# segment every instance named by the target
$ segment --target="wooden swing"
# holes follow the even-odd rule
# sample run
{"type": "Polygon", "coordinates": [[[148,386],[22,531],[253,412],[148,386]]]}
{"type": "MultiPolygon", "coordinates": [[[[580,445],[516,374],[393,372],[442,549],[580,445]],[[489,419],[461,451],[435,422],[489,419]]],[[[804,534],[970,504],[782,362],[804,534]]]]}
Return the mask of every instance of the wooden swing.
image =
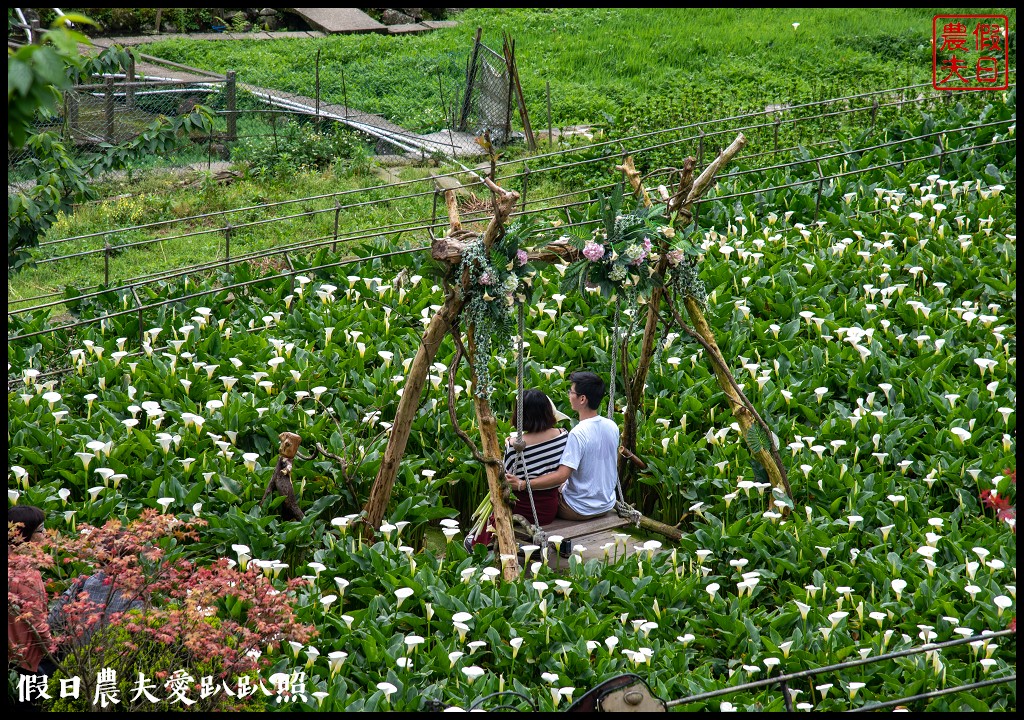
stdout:
{"type": "MultiPolygon", "coordinates": [[[[626,374],[627,410],[624,423],[619,479],[628,464],[643,465],[632,451],[636,438],[636,410],[653,354],[655,328],[662,318],[658,308],[665,299],[676,323],[705,349],[731,410],[737,418],[752,454],[766,469],[773,486],[792,498],[786,473],[769,428],[743,394],[722,357],[697,301],[692,297],[684,297],[685,308],[694,326],[687,325],[662,289],[657,287],[648,308],[641,358],[635,375],[626,374]],[[756,424],[769,439],[755,447],[747,431],[756,424]]],[[[468,274],[464,272],[458,287],[449,287],[443,307],[431,318],[409,370],[405,391],[400,400],[392,432],[366,506],[365,531],[371,534],[382,521],[430,365],[445,335],[451,333],[461,351],[457,325],[468,289],[468,274]]],[[[497,438],[495,417],[486,398],[474,395],[474,405],[482,443],[481,452],[473,448],[474,456],[484,464],[495,517],[495,532],[500,553],[512,556],[513,562],[503,563],[503,576],[510,581],[519,575],[510,511],[504,500],[507,494],[501,448],[497,438]]],[[[688,158],[680,178],[680,187],[670,199],[664,190],[670,211],[678,213],[680,227],[692,222],[691,207],[713,183],[718,170],[742,148],[746,139],[740,134],[697,178],[692,177],[696,159],[688,158]]],[[[683,536],[678,528],[641,516],[634,508],[627,519],[613,513],[583,522],[556,521],[542,530],[578,540],[637,521],[640,526],[676,540],[683,536]]],[[[454,191],[446,189],[444,193],[450,221],[449,234],[435,240],[430,251],[435,261],[457,263],[473,234],[462,229],[454,191]]],[[[480,239],[486,253],[499,236],[520,195],[500,187],[488,176],[482,180],[492,193],[494,213],[480,239]]],[[[573,255],[575,249],[557,240],[539,251],[529,251],[530,258],[557,262],[573,255]]],[[[646,205],[651,202],[629,157],[619,166],[646,205]]],[[[466,329],[469,358],[476,357],[475,324],[466,329]]],[[[668,263],[663,255],[656,270],[663,273],[668,263]]],[[[474,387],[479,383],[472,361],[470,365],[474,387]]],[[[492,176],[496,160],[491,156],[492,176]]],[[[456,427],[464,441],[469,438],[456,427]]],[[[621,484],[617,490],[622,500],[621,484]]],[[[613,359],[612,384],[615,376],[613,359]]]]}
{"type": "MultiPolygon", "coordinates": [[[[617,477],[616,484],[617,501],[614,508],[597,517],[585,520],[569,520],[558,518],[544,527],[540,525],[535,505],[524,453],[526,445],[523,438],[524,350],[525,318],[524,305],[519,301],[518,308],[517,366],[517,433],[512,445],[516,452],[518,466],[524,469],[525,485],[533,515],[532,520],[514,514],[512,518],[517,540],[530,542],[544,548],[547,544],[549,536],[562,536],[562,548],[587,542],[606,540],[608,531],[631,525],[641,526],[642,514],[625,501],[621,485],[617,477]]],[[[610,420],[614,419],[616,356],[620,333],[619,320],[619,307],[616,301],[607,415],[610,420]]],[[[620,447],[619,452],[627,454],[630,460],[645,468],[643,461],[624,447],[620,447]]]]}

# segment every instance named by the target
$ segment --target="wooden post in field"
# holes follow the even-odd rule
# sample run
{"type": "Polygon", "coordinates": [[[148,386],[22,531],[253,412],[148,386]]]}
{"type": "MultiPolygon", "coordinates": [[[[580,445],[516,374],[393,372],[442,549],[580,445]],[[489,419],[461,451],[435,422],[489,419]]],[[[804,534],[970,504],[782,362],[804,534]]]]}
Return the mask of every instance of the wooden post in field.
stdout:
{"type": "Polygon", "coordinates": [[[226,74],[225,93],[226,91],[226,105],[227,113],[226,117],[227,125],[226,142],[234,142],[237,138],[237,98],[236,71],[230,69],[226,74]]]}
{"type": "Polygon", "coordinates": [[[134,85],[136,78],[136,62],[134,53],[130,48],[127,52],[128,58],[126,72],[125,99],[125,105],[127,109],[133,109],[135,105],[135,89],[134,85]]]}
{"type": "Polygon", "coordinates": [[[114,137],[114,77],[108,77],[105,79],[104,102],[104,130],[103,135],[106,142],[111,143],[115,142],[114,137]]]}

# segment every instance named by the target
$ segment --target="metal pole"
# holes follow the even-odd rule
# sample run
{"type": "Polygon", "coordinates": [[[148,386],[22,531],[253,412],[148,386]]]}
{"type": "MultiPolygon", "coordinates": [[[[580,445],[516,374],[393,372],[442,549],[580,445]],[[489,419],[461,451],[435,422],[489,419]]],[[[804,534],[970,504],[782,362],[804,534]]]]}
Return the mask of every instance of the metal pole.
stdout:
{"type": "Polygon", "coordinates": [[[271,113],[270,117],[270,121],[272,126],[272,131],[274,143],[274,148],[275,154],[279,154],[278,140],[277,135],[277,123],[278,113],[271,113]]]}
{"type": "Polygon", "coordinates": [[[428,227],[428,234],[433,242],[436,238],[434,232],[434,228],[437,223],[437,214],[438,198],[440,194],[440,189],[435,186],[432,202],[431,219],[430,224],[428,227]]]}
{"type": "Polygon", "coordinates": [[[814,219],[816,223],[819,217],[820,204],[824,181],[823,174],[819,161],[815,160],[816,164],[820,180],[819,179],[814,219]]]}
{"type": "Polygon", "coordinates": [[[289,293],[294,293],[294,282],[295,268],[287,251],[281,252],[290,272],[288,275],[289,285],[289,293]]]}
{"type": "MultiPolygon", "coordinates": [[[[448,131],[449,141],[451,147],[452,157],[454,158],[456,154],[456,148],[453,136],[452,127],[454,124],[454,116],[450,120],[448,108],[444,100],[442,73],[440,67],[438,71],[439,97],[443,114],[445,119],[445,125],[448,131]]],[[[454,104],[452,107],[452,114],[454,114],[454,104]]]]}
{"type": "Polygon", "coordinates": [[[70,145],[72,138],[72,126],[70,118],[71,98],[73,94],[73,89],[69,89],[64,95],[62,104],[63,106],[63,118],[62,137],[65,144],[70,145]]]}
{"type": "Polygon", "coordinates": [[[320,78],[320,66],[321,48],[318,48],[316,53],[315,70],[315,109],[316,121],[319,126],[320,120],[320,95],[321,91],[320,78]]]}
{"type": "Polygon", "coordinates": [[[104,112],[104,139],[110,143],[114,143],[114,77],[108,77],[105,81],[104,112]]]}
{"type": "Polygon", "coordinates": [[[344,69],[343,66],[340,70],[341,81],[342,87],[344,108],[345,108],[344,116],[346,121],[349,119],[348,106],[347,92],[344,69]]]}
{"type": "Polygon", "coordinates": [[[104,285],[109,287],[111,247],[109,240],[106,240],[104,248],[104,285]]]}
{"type": "Polygon", "coordinates": [[[335,202],[335,207],[334,226],[333,237],[334,241],[332,245],[332,252],[337,252],[337,243],[339,228],[339,223],[341,206],[336,197],[335,202]]]}
{"type": "Polygon", "coordinates": [[[477,62],[479,50],[481,42],[482,28],[478,26],[474,40],[473,49],[467,65],[467,74],[465,94],[463,98],[462,107],[458,124],[458,128],[461,132],[466,130],[472,103],[472,92],[477,69],[477,62]]]}
{"type": "Polygon", "coordinates": [[[523,168],[524,166],[522,185],[522,199],[521,212],[525,212],[527,194],[529,177],[531,172],[527,164],[524,162],[523,168]]]}
{"type": "Polygon", "coordinates": [[[133,285],[130,288],[134,298],[138,312],[138,323],[139,343],[139,347],[142,348],[144,341],[143,316],[143,305],[135,287],[137,286],[133,285]]]}
{"type": "Polygon", "coordinates": [[[230,269],[230,243],[232,226],[230,222],[225,225],[225,269],[230,269]]]}
{"type": "Polygon", "coordinates": [[[69,135],[73,140],[75,131],[79,125],[80,115],[79,111],[80,107],[80,100],[78,92],[73,89],[65,93],[68,100],[68,115],[69,135]]]}
{"type": "Polygon", "coordinates": [[[780,684],[781,689],[783,693],[786,710],[788,712],[795,712],[793,705],[792,698],[787,681],[783,680],[780,684]]]}

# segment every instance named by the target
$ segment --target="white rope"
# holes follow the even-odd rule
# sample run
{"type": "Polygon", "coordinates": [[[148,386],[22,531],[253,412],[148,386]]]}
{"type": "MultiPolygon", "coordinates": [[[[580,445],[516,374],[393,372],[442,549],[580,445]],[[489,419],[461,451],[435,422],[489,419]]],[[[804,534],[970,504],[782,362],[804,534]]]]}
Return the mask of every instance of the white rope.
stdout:
{"type": "MultiPolygon", "coordinates": [[[[609,393],[607,415],[608,419],[614,421],[614,410],[618,347],[620,339],[620,305],[617,293],[615,299],[615,310],[612,340],[611,365],[609,384],[609,393]]],[[[620,517],[628,518],[636,527],[640,526],[641,513],[625,501],[624,495],[621,485],[621,480],[616,472],[616,491],[618,499],[615,505],[616,512],[620,517]]]]}
{"type": "Polygon", "coordinates": [[[540,525],[531,486],[531,481],[526,463],[524,450],[526,446],[523,436],[524,390],[524,349],[525,315],[524,303],[518,302],[518,309],[517,368],[517,435],[513,445],[517,455],[518,464],[522,471],[535,525],[534,537],[540,530],[540,525]]]}

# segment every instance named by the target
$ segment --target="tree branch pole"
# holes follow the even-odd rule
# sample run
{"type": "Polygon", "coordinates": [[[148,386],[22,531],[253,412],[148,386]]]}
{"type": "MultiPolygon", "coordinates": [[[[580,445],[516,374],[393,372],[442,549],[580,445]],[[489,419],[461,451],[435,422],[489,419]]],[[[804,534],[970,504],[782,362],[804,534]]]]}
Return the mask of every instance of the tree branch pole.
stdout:
{"type": "MultiPolygon", "coordinates": [[[[683,299],[695,327],[691,328],[679,314],[673,303],[668,298],[668,306],[676,322],[682,330],[699,343],[708,355],[721,388],[725,394],[731,410],[741,428],[741,432],[745,442],[747,432],[753,424],[758,423],[770,439],[772,434],[771,429],[760,416],[738,385],[723,357],[700,309],[699,305],[693,298],[688,297],[683,299]]],[[[762,449],[755,452],[747,445],[751,453],[765,469],[773,486],[785,492],[788,497],[793,498],[786,471],[772,439],[770,450],[762,449]]],[[[783,508],[783,514],[787,514],[788,508],[783,508]]]]}
{"type": "MultiPolygon", "coordinates": [[[[690,328],[676,312],[663,287],[653,290],[649,303],[640,357],[632,377],[625,378],[629,401],[624,418],[623,445],[630,450],[635,450],[639,410],[643,396],[643,390],[653,357],[662,298],[667,300],[678,324],[704,347],[708,354],[720,386],[725,393],[731,410],[737,418],[746,440],[746,431],[756,421],[771,439],[771,431],[739,388],[721,354],[714,336],[697,302],[690,298],[685,298],[684,303],[695,328],[690,328]]],[[[741,150],[747,140],[740,133],[732,144],[710,164],[697,179],[693,180],[694,158],[688,158],[682,169],[678,187],[668,202],[669,213],[676,215],[675,228],[680,231],[692,222],[691,206],[708,190],[721,168],[741,150]]],[[[792,497],[784,466],[772,439],[770,452],[765,449],[753,454],[765,468],[773,485],[792,497]]],[[[651,206],[651,201],[630,158],[618,166],[647,207],[651,206]]],[[[625,488],[632,472],[629,464],[620,459],[620,473],[625,488]]],[[[663,276],[667,268],[667,258],[662,254],[655,272],[663,276]]]]}
{"type": "MultiPolygon", "coordinates": [[[[693,297],[685,297],[684,303],[694,329],[712,350],[714,369],[720,386],[727,398],[731,409],[736,416],[746,440],[747,431],[753,423],[756,412],[745,397],[741,399],[736,383],[724,360],[713,333],[705,318],[698,302],[693,297]]],[[[714,159],[694,182],[684,200],[680,201],[684,188],[682,182],[679,191],[669,200],[669,212],[678,212],[677,225],[680,229],[692,221],[691,207],[709,188],[720,169],[734,157],[746,144],[746,138],[740,133],[730,145],[714,159]]],[[[758,420],[767,433],[771,450],[753,453],[763,465],[773,486],[785,492],[788,498],[793,498],[785,468],[777,451],[771,430],[758,415],[758,420]]],[[[787,514],[787,508],[783,508],[783,514],[787,514]]]]}
{"type": "MultiPolygon", "coordinates": [[[[645,383],[653,357],[659,318],[658,310],[665,295],[665,289],[660,286],[653,289],[649,301],[640,355],[635,371],[630,375],[628,371],[627,353],[623,352],[624,383],[627,403],[623,418],[622,447],[632,455],[636,453],[639,424],[639,410],[642,404],[645,383]]],[[[633,158],[628,155],[616,169],[622,171],[637,196],[641,198],[645,208],[653,204],[642,182],[640,173],[635,169],[633,158]]],[[[618,471],[623,492],[627,490],[638,471],[635,463],[629,462],[625,455],[620,454],[618,471]]],[[[656,266],[655,275],[662,278],[669,267],[665,248],[661,248],[661,255],[656,266]]],[[[695,159],[688,157],[684,167],[689,171],[691,179],[695,159]]]]}
{"type": "Polygon", "coordinates": [[[496,458],[487,458],[481,453],[467,433],[461,427],[456,412],[456,402],[457,394],[455,388],[455,378],[461,360],[469,355],[461,341],[461,331],[457,323],[450,333],[456,349],[454,357],[449,365],[447,385],[448,391],[448,406],[449,418],[453,429],[457,435],[464,443],[470,451],[476,461],[481,463],[498,462],[496,458]]]}
{"type": "Polygon", "coordinates": [[[437,312],[424,332],[419,347],[409,370],[380,468],[372,486],[365,509],[365,525],[364,534],[370,534],[380,526],[388,505],[400,462],[405,450],[411,430],[412,423],[418,410],[430,366],[433,362],[442,341],[461,311],[464,302],[453,289],[447,296],[441,310],[437,312]]]}
{"type": "MultiPolygon", "coordinates": [[[[381,464],[366,506],[367,533],[371,533],[379,527],[390,500],[401,457],[405,451],[427,379],[427,375],[442,340],[458,321],[469,287],[468,273],[463,273],[461,292],[452,289],[424,332],[404,386],[381,464]]],[[[489,462],[485,464],[488,486],[494,507],[499,550],[503,553],[515,555],[515,540],[512,535],[512,522],[508,506],[502,500],[502,487],[505,477],[498,467],[489,462]]],[[[502,188],[486,177],[484,181],[495,196],[495,213],[483,233],[483,246],[488,249],[498,238],[520,195],[502,188]]],[[[483,439],[483,450],[485,458],[496,457],[495,450],[500,454],[497,422],[485,399],[479,404],[479,398],[474,397],[477,419],[483,439]]],[[[444,249],[468,234],[463,229],[456,204],[445,197],[450,223],[450,236],[436,241],[430,251],[436,260],[448,257],[444,249]]],[[[519,576],[519,566],[513,562],[505,566],[505,577],[511,580],[519,576]]],[[[473,372],[473,388],[478,386],[473,372]]],[[[472,343],[473,327],[469,329],[472,343]]]]}
{"type": "MultiPolygon", "coordinates": [[[[490,358],[478,356],[476,344],[476,323],[470,323],[467,329],[467,346],[471,370],[473,402],[481,437],[481,447],[485,462],[485,469],[495,522],[495,534],[500,555],[511,556],[512,560],[502,564],[503,578],[509,581],[519,578],[520,570],[517,560],[517,548],[512,525],[511,509],[504,500],[505,472],[501,460],[503,453],[497,434],[497,423],[487,397],[476,393],[480,385],[477,371],[478,363],[488,363],[490,358]]],[[[485,183],[494,195],[495,214],[482,241],[485,253],[490,249],[520,196],[516,192],[503,190],[489,178],[485,178],[485,183]]]]}

